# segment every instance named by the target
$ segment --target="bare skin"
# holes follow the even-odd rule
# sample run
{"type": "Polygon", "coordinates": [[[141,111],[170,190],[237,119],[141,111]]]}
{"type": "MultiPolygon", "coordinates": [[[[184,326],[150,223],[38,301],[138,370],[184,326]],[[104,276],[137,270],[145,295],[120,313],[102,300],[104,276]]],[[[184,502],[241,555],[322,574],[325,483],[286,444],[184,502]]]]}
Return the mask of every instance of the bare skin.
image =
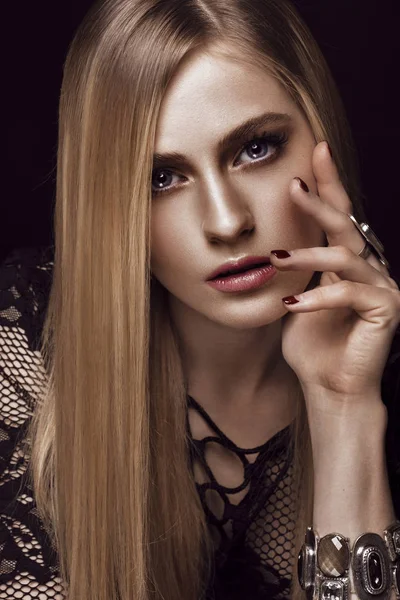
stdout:
{"type": "Polygon", "coordinates": [[[153,174],[153,190],[164,186],[168,191],[154,195],[152,207],[152,273],[169,292],[170,310],[184,349],[184,367],[188,382],[188,391],[209,413],[230,438],[243,447],[253,447],[262,443],[294,419],[297,400],[293,393],[298,378],[281,355],[281,319],[288,313],[281,297],[304,291],[313,275],[312,271],[278,272],[273,279],[261,288],[251,292],[230,294],[212,289],[206,281],[212,271],[230,259],[251,255],[269,256],[271,249],[312,247],[324,245],[324,232],[289,200],[289,185],[295,176],[306,180],[311,190],[318,191],[310,163],[316,142],[307,120],[278,82],[266,72],[209,54],[199,52],[187,59],[170,83],[162,106],[156,134],[156,154],[178,152],[186,156],[187,166],[171,162],[155,163],[153,174]],[[225,152],[218,152],[217,143],[225,134],[248,119],[269,111],[289,114],[290,123],[277,123],[258,127],[250,137],[254,142],[237,141],[225,152]],[[288,141],[282,148],[259,138],[264,134],[287,133],[288,141]]]}

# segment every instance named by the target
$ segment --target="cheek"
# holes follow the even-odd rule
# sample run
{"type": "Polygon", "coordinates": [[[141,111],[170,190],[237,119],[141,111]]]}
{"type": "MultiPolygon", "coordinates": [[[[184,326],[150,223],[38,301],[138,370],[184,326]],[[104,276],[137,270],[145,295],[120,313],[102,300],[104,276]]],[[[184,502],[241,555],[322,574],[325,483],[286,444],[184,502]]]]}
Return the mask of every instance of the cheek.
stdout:
{"type": "Polygon", "coordinates": [[[165,211],[162,208],[153,210],[151,226],[151,268],[155,275],[161,272],[173,271],[182,266],[187,260],[186,256],[187,254],[186,243],[187,237],[191,235],[189,227],[190,226],[182,216],[174,213],[174,211],[165,211]]]}
{"type": "Polygon", "coordinates": [[[177,236],[174,236],[174,231],[169,224],[153,218],[151,229],[151,269],[156,275],[159,270],[164,268],[164,266],[171,258],[175,253],[174,240],[177,236]]]}

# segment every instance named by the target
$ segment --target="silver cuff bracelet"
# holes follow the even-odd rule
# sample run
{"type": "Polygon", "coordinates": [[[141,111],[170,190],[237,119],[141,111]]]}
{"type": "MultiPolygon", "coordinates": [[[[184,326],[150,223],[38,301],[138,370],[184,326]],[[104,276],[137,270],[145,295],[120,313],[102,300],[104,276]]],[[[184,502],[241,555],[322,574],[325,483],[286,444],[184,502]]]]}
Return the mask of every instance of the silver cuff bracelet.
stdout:
{"type": "Polygon", "coordinates": [[[301,587],[306,593],[307,600],[350,600],[350,593],[356,593],[361,600],[389,600],[392,588],[395,590],[396,598],[400,598],[400,521],[396,520],[383,531],[384,538],[377,534],[367,532],[357,537],[350,551],[350,539],[338,533],[331,533],[319,538],[318,534],[311,527],[307,528],[305,539],[298,556],[297,568],[298,580],[301,587]]]}

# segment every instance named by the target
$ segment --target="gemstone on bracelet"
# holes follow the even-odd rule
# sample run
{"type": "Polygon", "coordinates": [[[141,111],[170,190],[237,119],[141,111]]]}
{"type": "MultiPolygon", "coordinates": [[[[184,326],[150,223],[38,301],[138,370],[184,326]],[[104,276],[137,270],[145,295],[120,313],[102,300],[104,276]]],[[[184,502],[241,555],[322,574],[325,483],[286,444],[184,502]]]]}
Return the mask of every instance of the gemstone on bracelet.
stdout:
{"type": "Polygon", "coordinates": [[[348,542],[345,537],[338,534],[328,534],[321,538],[318,545],[317,555],[318,565],[322,572],[326,575],[338,577],[344,574],[349,565],[350,553],[348,542]]]}
{"type": "Polygon", "coordinates": [[[304,543],[298,555],[297,570],[299,583],[302,589],[305,590],[305,586],[303,574],[304,556],[304,543]]]}
{"type": "Polygon", "coordinates": [[[396,553],[400,553],[400,531],[396,530],[393,535],[393,542],[396,553]]]}
{"type": "Polygon", "coordinates": [[[368,554],[367,559],[367,570],[369,582],[368,582],[374,591],[381,591],[382,586],[383,582],[383,577],[380,554],[376,551],[373,551],[368,554]]]}
{"type": "Polygon", "coordinates": [[[345,595],[344,594],[344,585],[342,581],[326,580],[321,583],[321,587],[320,600],[332,600],[333,597],[336,600],[344,600],[345,595]]]}
{"type": "Polygon", "coordinates": [[[400,596],[400,561],[396,561],[395,566],[394,564],[392,572],[393,574],[393,579],[396,596],[400,596]]]}
{"type": "Polygon", "coordinates": [[[352,555],[352,568],[354,576],[354,580],[355,590],[361,599],[368,598],[370,595],[379,596],[386,599],[393,582],[390,575],[392,575],[388,549],[384,541],[380,535],[372,532],[368,532],[359,536],[354,543],[352,555]]]}

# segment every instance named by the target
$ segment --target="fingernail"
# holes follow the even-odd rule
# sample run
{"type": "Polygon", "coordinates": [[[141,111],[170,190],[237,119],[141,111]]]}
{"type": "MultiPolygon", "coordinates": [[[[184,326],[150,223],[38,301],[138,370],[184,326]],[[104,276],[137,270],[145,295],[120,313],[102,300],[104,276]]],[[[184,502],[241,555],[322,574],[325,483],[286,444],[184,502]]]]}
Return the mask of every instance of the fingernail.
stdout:
{"type": "Polygon", "coordinates": [[[291,255],[288,251],[284,250],[271,250],[271,254],[273,254],[276,258],[281,259],[287,258],[291,256],[291,255]]]}
{"type": "Polygon", "coordinates": [[[306,183],[299,177],[295,177],[295,179],[297,179],[301,188],[306,192],[309,192],[309,189],[306,183]]]}
{"type": "Polygon", "coordinates": [[[285,304],[289,305],[294,304],[299,302],[299,300],[294,296],[288,296],[281,299],[285,304]]]}

